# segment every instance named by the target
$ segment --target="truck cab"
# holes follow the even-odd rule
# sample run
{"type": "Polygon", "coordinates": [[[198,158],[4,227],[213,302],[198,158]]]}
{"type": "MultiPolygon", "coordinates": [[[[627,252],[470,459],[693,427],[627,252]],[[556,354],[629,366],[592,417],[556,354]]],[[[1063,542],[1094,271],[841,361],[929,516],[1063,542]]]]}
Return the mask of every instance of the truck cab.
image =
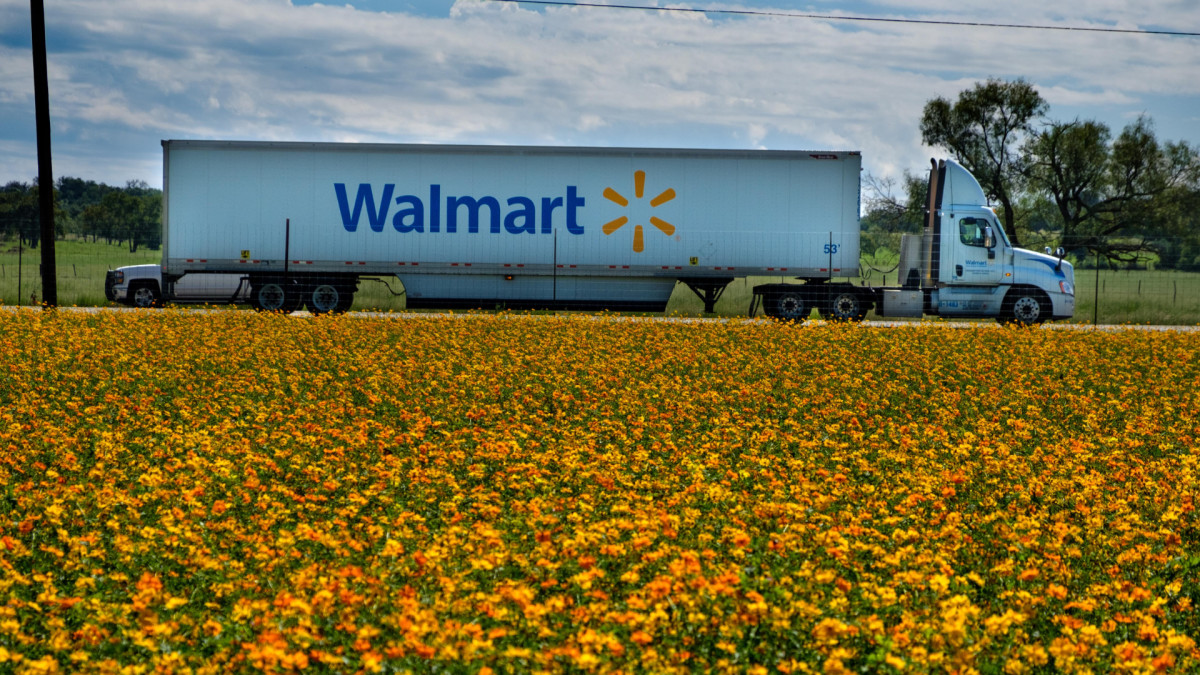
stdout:
{"type": "Polygon", "coordinates": [[[889,292],[885,291],[883,300],[884,316],[913,316],[921,313],[953,318],[995,318],[1000,321],[1030,324],[1073,317],[1075,307],[1073,266],[1064,260],[1061,248],[1055,256],[1014,247],[1007,236],[978,181],[962,166],[950,160],[934,163],[930,177],[930,202],[925,231],[922,235],[906,235],[902,241],[900,280],[906,282],[904,288],[891,291],[893,311],[889,312],[889,292]],[[921,309],[913,312],[919,298],[921,309]]]}

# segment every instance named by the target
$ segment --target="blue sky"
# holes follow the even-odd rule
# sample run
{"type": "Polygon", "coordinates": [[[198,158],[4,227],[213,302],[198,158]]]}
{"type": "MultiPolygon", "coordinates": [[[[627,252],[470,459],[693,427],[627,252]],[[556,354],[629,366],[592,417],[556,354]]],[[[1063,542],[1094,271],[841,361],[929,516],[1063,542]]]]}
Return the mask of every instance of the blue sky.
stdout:
{"type": "MultiPolygon", "coordinates": [[[[524,5],[475,0],[362,0],[336,4],[291,0],[47,0],[54,173],[118,184],[134,179],[161,186],[161,138],[861,150],[867,170],[880,177],[921,170],[940,151],[922,146],[918,127],[922,106],[936,95],[950,98],[988,77],[1029,80],[1049,103],[1052,120],[1098,119],[1117,131],[1142,113],[1153,118],[1160,139],[1200,141],[1200,38],[881,23],[524,5]]],[[[1200,31],[1200,2],[1185,0],[971,3],[955,0],[831,2],[661,2],[698,9],[738,9],[972,22],[1200,31]]],[[[0,181],[31,180],[37,171],[28,1],[0,0],[0,181]]]]}

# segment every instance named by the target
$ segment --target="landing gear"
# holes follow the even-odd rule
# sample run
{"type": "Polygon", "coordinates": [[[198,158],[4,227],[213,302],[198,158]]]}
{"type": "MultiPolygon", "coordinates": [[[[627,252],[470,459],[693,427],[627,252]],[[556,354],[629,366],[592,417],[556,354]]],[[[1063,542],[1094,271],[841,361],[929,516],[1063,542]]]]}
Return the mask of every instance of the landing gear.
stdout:
{"type": "Polygon", "coordinates": [[[684,279],[680,280],[704,302],[704,313],[711,314],[715,312],[715,304],[723,294],[729,283],[733,282],[733,278],[717,278],[713,279],[684,279]]]}

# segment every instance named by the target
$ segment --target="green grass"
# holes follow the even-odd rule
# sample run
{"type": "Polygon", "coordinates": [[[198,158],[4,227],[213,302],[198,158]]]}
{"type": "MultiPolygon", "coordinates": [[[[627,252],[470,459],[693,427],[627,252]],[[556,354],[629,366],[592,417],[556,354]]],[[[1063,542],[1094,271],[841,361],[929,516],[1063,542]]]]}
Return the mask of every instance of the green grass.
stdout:
{"type": "MultiPolygon", "coordinates": [[[[55,256],[58,299],[61,306],[102,306],[108,304],[104,296],[104,280],[106,271],[121,266],[161,262],[161,250],[140,249],[135,253],[130,253],[127,245],[111,245],[104,243],[68,239],[55,241],[55,256]]],[[[15,239],[0,241],[0,305],[30,305],[34,294],[39,302],[43,299],[40,266],[42,249],[26,247],[23,252],[19,250],[15,239]]]]}
{"type": "Polygon", "coordinates": [[[1101,270],[1097,287],[1097,271],[1076,269],[1076,312],[1074,322],[1091,323],[1096,315],[1100,323],[1188,325],[1200,324],[1200,274],[1169,271],[1121,271],[1101,270]]]}
{"type": "MultiPolygon", "coordinates": [[[[1133,324],[1200,324],[1200,274],[1163,271],[1100,271],[1099,306],[1097,306],[1096,270],[1076,270],[1077,306],[1074,322],[1091,324],[1094,314],[1100,323],[1133,324]]],[[[161,262],[161,251],[145,249],[130,254],[127,246],[67,239],[55,243],[59,305],[65,306],[108,306],[102,293],[106,270],[126,265],[161,262]]],[[[41,249],[26,248],[20,255],[15,240],[0,241],[0,305],[30,305],[33,295],[42,300],[40,272],[41,249]]],[[[364,279],[355,298],[354,310],[400,311],[405,309],[404,296],[392,294],[404,289],[398,280],[392,279],[386,284],[364,279]]],[[[746,316],[751,303],[753,286],[764,283],[775,283],[789,280],[782,277],[750,277],[733,281],[716,305],[716,316],[746,316]]],[[[676,287],[667,308],[668,315],[703,316],[703,302],[681,283],[676,287]]],[[[895,273],[872,272],[865,282],[873,286],[896,285],[895,273]]],[[[872,312],[867,318],[877,318],[872,312]]]]}

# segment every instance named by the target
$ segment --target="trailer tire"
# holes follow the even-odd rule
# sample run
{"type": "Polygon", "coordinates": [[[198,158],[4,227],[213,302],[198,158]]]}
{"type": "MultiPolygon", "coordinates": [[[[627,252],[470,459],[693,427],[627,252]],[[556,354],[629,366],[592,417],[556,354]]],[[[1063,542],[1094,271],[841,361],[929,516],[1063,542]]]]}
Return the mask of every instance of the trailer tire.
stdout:
{"type": "Polygon", "coordinates": [[[252,283],[250,300],[253,308],[259,311],[289,314],[299,308],[302,300],[295,284],[287,283],[280,279],[266,279],[252,283]]]}
{"type": "Polygon", "coordinates": [[[1035,289],[1023,289],[1013,289],[1005,298],[999,321],[1024,326],[1038,325],[1048,319],[1051,309],[1051,304],[1044,294],[1035,289]]]}
{"type": "Polygon", "coordinates": [[[833,290],[827,304],[821,308],[821,315],[827,320],[853,322],[861,321],[866,313],[865,304],[856,292],[850,288],[838,288],[833,290]]]}
{"type": "Polygon", "coordinates": [[[156,284],[149,281],[143,281],[141,282],[135,282],[130,285],[127,296],[127,301],[130,306],[144,308],[149,308],[161,306],[161,294],[156,284]]]}
{"type": "Polygon", "coordinates": [[[792,322],[803,322],[811,312],[812,307],[808,302],[805,294],[798,288],[794,290],[777,291],[771,299],[772,310],[771,315],[782,320],[792,322]]]}
{"type": "Polygon", "coordinates": [[[305,297],[305,303],[308,309],[312,314],[317,315],[338,312],[343,303],[344,290],[329,281],[320,281],[308,287],[305,297]]]}

